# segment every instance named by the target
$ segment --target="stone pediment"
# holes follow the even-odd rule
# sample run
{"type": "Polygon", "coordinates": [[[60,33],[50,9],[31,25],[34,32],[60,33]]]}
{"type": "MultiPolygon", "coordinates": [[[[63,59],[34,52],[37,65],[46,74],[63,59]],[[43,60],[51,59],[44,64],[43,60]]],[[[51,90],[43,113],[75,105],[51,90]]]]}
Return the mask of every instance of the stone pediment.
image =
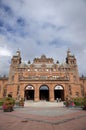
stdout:
{"type": "Polygon", "coordinates": [[[43,55],[39,58],[35,58],[33,61],[33,63],[53,63],[53,59],[52,58],[48,58],[44,55],[43,55]]]}

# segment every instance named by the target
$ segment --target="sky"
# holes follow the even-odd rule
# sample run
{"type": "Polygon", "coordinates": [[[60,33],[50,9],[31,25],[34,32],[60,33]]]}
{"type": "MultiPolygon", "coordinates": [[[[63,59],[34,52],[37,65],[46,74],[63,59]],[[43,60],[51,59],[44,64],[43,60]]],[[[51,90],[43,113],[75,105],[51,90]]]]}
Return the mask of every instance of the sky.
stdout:
{"type": "Polygon", "coordinates": [[[9,68],[11,61],[12,56],[15,55],[18,48],[21,52],[22,62],[28,62],[28,60],[34,61],[32,60],[36,57],[41,57],[42,54],[46,55],[46,57],[52,57],[55,61],[59,60],[60,63],[64,63],[67,55],[67,50],[69,49],[71,50],[71,54],[76,56],[77,61],[79,74],[82,75],[86,75],[86,64],[85,66],[86,60],[86,0],[0,0],[0,75],[7,75],[9,72],[9,68]]]}

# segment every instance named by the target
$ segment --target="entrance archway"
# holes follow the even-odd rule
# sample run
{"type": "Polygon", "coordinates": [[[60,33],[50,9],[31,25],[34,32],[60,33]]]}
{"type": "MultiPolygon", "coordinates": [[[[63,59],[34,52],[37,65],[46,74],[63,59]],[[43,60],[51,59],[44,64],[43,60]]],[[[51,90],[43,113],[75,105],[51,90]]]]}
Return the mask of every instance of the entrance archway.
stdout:
{"type": "Polygon", "coordinates": [[[34,100],[34,90],[33,86],[30,86],[30,85],[26,87],[25,90],[25,100],[34,100]]]}
{"type": "Polygon", "coordinates": [[[57,85],[54,90],[54,100],[58,99],[57,98],[61,100],[62,102],[64,99],[64,90],[62,86],[58,85],[57,85]]]}
{"type": "Polygon", "coordinates": [[[39,96],[40,100],[50,101],[49,100],[49,89],[46,85],[42,85],[39,90],[39,94],[41,94],[39,96]]]}

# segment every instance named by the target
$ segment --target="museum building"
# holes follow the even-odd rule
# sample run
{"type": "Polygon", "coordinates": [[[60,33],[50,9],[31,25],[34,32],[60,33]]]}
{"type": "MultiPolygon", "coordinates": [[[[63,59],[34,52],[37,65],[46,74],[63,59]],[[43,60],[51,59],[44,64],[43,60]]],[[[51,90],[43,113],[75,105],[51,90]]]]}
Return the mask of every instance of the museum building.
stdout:
{"type": "Polygon", "coordinates": [[[5,77],[0,77],[0,98],[7,96],[10,92],[15,99],[24,98],[25,100],[40,101],[55,101],[57,98],[63,101],[67,98],[84,97],[86,93],[86,78],[82,76],[83,77],[79,77],[77,62],[75,56],[71,54],[70,50],[67,51],[67,55],[64,63],[59,63],[59,61],[58,61],[55,63],[53,59],[54,58],[48,58],[44,55],[43,55],[39,58],[34,58],[32,63],[31,64],[30,60],[26,63],[22,62],[20,51],[18,50],[16,54],[12,57],[10,66],[9,73],[8,77],[4,76],[5,77]]]}

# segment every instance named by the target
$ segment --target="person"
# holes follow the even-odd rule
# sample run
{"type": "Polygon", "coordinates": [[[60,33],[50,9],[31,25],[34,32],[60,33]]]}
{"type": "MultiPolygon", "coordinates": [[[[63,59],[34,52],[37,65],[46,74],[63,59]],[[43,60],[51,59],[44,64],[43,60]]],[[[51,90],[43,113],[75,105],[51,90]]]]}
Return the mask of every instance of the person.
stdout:
{"type": "Polygon", "coordinates": [[[59,98],[59,102],[61,102],[61,98],[59,98]]]}
{"type": "Polygon", "coordinates": [[[57,103],[59,100],[57,97],[56,99],[57,103]]]}

